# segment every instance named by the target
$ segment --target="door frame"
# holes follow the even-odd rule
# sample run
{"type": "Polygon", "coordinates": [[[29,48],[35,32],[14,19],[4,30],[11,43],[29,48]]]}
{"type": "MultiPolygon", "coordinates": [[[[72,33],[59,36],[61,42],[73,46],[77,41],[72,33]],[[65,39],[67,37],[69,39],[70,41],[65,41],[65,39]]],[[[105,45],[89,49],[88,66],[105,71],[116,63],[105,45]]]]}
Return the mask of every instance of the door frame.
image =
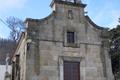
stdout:
{"type": "Polygon", "coordinates": [[[85,69],[82,67],[81,66],[83,66],[85,64],[82,62],[84,58],[82,57],[75,57],[63,56],[59,56],[59,80],[64,80],[64,61],[70,61],[79,62],[80,64],[78,65],[80,65],[80,70],[79,68],[80,72],[80,80],[85,80],[84,77],[85,79],[85,75],[83,74],[85,74],[83,70],[85,69]],[[83,72],[83,73],[82,74],[82,72],[83,72]]]}

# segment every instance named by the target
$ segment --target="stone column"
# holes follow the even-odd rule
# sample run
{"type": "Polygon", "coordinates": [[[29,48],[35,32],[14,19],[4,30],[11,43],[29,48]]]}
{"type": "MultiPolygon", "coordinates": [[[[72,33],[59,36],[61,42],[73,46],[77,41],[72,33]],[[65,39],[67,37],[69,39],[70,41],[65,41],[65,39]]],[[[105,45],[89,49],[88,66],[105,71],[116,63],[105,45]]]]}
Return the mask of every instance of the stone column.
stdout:
{"type": "Polygon", "coordinates": [[[114,80],[114,77],[112,71],[111,58],[109,54],[109,41],[107,40],[103,40],[102,45],[103,43],[103,51],[105,62],[105,69],[106,67],[105,71],[106,69],[105,73],[106,71],[106,76],[107,80],[114,80]]]}
{"type": "Polygon", "coordinates": [[[27,42],[27,47],[28,47],[26,51],[26,80],[39,80],[40,68],[40,62],[39,58],[40,60],[39,49],[39,27],[37,22],[35,21],[31,22],[33,21],[29,22],[29,26],[27,30],[27,38],[26,36],[27,40],[26,44],[27,42]]]}
{"type": "Polygon", "coordinates": [[[109,43],[109,39],[110,33],[109,35],[108,29],[104,29],[101,33],[102,43],[102,52],[104,59],[104,74],[106,78],[106,80],[114,80],[114,76],[112,70],[111,58],[109,53],[110,47],[109,43]]]}
{"type": "Polygon", "coordinates": [[[27,49],[27,53],[26,53],[26,80],[33,80],[34,79],[34,80],[39,80],[38,76],[39,77],[39,73],[40,73],[40,63],[39,62],[40,60],[39,60],[39,42],[34,40],[31,40],[27,43],[28,45],[27,45],[28,49],[27,49]],[[35,78],[35,79],[34,78],[35,78]]]}
{"type": "Polygon", "coordinates": [[[8,71],[9,60],[10,58],[9,59],[9,54],[7,54],[6,57],[6,70],[4,80],[10,80],[11,77],[9,72],[8,71]]]}

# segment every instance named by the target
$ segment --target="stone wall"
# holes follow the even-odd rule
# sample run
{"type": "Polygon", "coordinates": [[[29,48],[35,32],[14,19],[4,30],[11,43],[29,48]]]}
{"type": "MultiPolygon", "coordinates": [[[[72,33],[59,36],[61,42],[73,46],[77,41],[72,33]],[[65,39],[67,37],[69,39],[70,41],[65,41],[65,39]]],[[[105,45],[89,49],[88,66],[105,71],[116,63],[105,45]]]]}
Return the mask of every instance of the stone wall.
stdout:
{"type": "Polygon", "coordinates": [[[88,20],[84,15],[84,11],[83,7],[69,5],[61,4],[57,4],[56,2],[55,6],[55,10],[51,15],[46,18],[40,20],[38,19],[28,19],[26,20],[27,28],[27,34],[26,38],[22,41],[26,40],[24,44],[21,44],[20,52],[21,51],[22,51],[20,60],[21,62],[21,77],[25,76],[20,80],[62,80],[64,79],[63,68],[63,62],[64,60],[73,61],[79,61],[80,63],[80,80],[113,80],[111,68],[111,64],[108,52],[107,47],[106,45],[103,45],[103,37],[100,36],[104,35],[101,33],[105,30],[103,29],[97,28],[95,25],[91,24],[88,20]],[[74,44],[70,46],[68,44],[66,40],[66,35],[67,31],[74,31],[75,33],[75,46],[74,44]],[[68,10],[72,10],[73,14],[73,18],[71,19],[68,18],[68,10]],[[26,47],[30,47],[27,50],[26,47]],[[25,55],[23,54],[25,49],[25,55]],[[29,46],[27,45],[29,42],[29,46]],[[23,73],[25,72],[26,74],[23,73]]]}

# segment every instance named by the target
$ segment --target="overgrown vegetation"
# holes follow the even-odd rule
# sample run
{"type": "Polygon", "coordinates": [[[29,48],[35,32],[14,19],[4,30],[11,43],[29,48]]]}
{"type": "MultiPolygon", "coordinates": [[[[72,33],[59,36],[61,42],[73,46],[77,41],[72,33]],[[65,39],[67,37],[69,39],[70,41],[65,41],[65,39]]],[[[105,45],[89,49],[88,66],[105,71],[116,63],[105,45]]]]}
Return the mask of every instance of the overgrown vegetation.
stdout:
{"type": "Polygon", "coordinates": [[[113,73],[115,77],[116,80],[120,79],[120,26],[119,24],[116,28],[112,29],[108,32],[110,32],[110,52],[112,64],[113,73]]]}
{"type": "Polygon", "coordinates": [[[9,54],[10,58],[12,58],[14,52],[15,46],[16,48],[16,43],[12,40],[8,39],[4,39],[0,38],[0,64],[3,65],[5,64],[6,55],[9,54]]]}
{"type": "Polygon", "coordinates": [[[4,24],[10,29],[9,39],[8,37],[8,39],[4,39],[0,38],[0,64],[4,65],[5,63],[6,55],[9,54],[10,58],[11,59],[14,53],[16,46],[17,43],[19,39],[22,32],[23,31],[25,30],[24,22],[18,18],[12,16],[10,17],[9,17],[5,20],[7,21],[5,21],[1,19],[1,20],[3,23],[4,24]]]}

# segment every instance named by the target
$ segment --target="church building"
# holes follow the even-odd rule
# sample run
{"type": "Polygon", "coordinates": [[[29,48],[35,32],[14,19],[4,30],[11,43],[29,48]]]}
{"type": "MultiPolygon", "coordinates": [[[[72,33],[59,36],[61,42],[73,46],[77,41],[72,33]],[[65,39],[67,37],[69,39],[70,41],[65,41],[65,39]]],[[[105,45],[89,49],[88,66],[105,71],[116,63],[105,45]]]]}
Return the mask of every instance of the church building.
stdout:
{"type": "Polygon", "coordinates": [[[50,15],[45,18],[41,19],[37,19],[27,18],[25,22],[26,26],[26,31],[22,33],[22,34],[17,47],[15,51],[14,56],[12,60],[12,80],[114,80],[114,77],[112,72],[111,63],[111,59],[109,53],[109,41],[108,36],[109,36],[107,28],[104,28],[97,25],[86,15],[85,14],[84,8],[86,7],[86,4],[83,4],[81,0],[52,0],[51,4],[50,5],[53,10],[53,11],[50,15]]]}

